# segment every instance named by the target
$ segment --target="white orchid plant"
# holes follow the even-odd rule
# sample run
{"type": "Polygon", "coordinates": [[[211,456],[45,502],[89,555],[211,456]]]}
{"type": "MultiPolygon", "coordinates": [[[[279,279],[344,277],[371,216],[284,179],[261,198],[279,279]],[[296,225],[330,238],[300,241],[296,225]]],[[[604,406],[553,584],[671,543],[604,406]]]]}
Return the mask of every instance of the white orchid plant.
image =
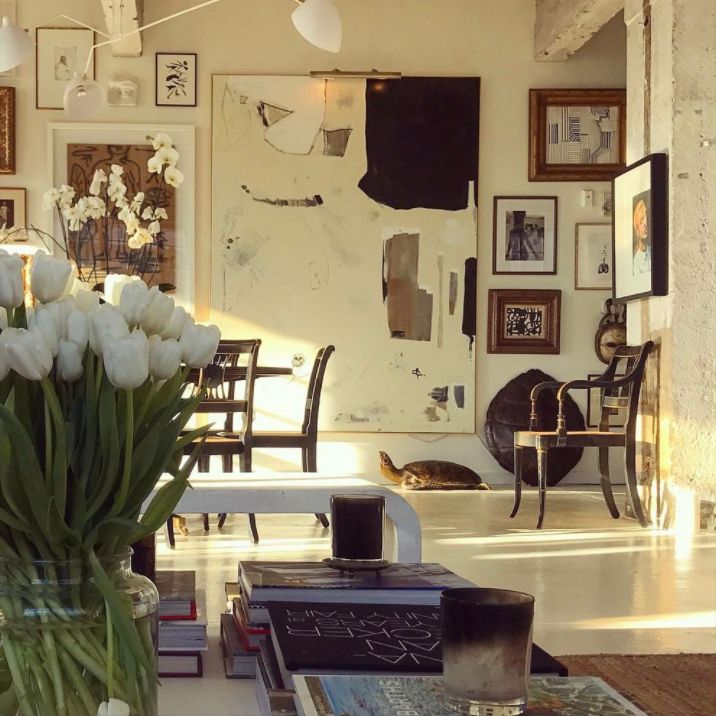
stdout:
{"type": "MultiPolygon", "coordinates": [[[[79,196],[74,188],[67,184],[48,190],[43,197],[43,208],[56,212],[62,231],[62,242],[56,242],[70,259],[76,262],[81,280],[98,283],[99,272],[110,273],[116,258],[122,258],[128,274],[143,277],[152,283],[152,270],[164,241],[162,223],[170,219],[167,211],[170,188],[175,190],[184,182],[184,176],[178,167],[179,153],[168,135],[159,133],[149,138],[155,153],[147,162],[147,168],[152,178],[152,184],[130,197],[125,179],[125,170],[121,164],[112,164],[108,172],[101,168],[95,170],[87,195],[79,196]],[[117,257],[112,257],[113,228],[118,223],[123,225],[126,236],[126,249],[120,245],[117,257]],[[98,235],[102,238],[103,245],[99,254],[95,245],[98,235]]],[[[46,235],[32,227],[36,233],[46,235]]]]}
{"type": "Polygon", "coordinates": [[[202,437],[206,429],[184,430],[202,396],[185,391],[188,372],[211,363],[221,337],[217,326],[199,326],[171,297],[134,276],[108,275],[103,298],[78,279],[71,261],[38,253],[30,271],[35,308],[25,308],[22,259],[0,250],[0,561],[4,579],[15,573],[19,582],[29,577],[14,562],[80,560],[91,565],[90,575],[100,594],[100,610],[107,629],[77,629],[66,608],[39,598],[33,605],[0,593],[0,615],[5,624],[2,647],[11,686],[0,697],[0,712],[34,716],[147,715],[145,690],[155,677],[150,636],[134,621],[123,594],[116,586],[105,560],[127,551],[129,545],[160,528],[169,518],[188,483],[200,446],[183,460],[184,447],[202,437]],[[44,615],[38,629],[18,635],[6,627],[14,618],[21,620],[27,608],[44,615]],[[143,509],[162,475],[172,476],[143,509]]]}

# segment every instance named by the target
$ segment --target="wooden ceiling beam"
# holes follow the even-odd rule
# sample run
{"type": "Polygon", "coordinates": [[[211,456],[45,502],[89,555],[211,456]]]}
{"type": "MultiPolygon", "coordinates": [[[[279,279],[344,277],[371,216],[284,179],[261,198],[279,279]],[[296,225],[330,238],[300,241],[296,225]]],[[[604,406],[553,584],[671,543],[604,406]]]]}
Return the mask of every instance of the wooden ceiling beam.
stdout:
{"type": "MultiPolygon", "coordinates": [[[[100,0],[104,16],[108,34],[113,37],[123,34],[130,33],[140,27],[143,20],[144,0],[100,0]]],[[[110,45],[113,56],[138,57],[142,55],[142,42],[141,33],[136,32],[110,45]]]]}

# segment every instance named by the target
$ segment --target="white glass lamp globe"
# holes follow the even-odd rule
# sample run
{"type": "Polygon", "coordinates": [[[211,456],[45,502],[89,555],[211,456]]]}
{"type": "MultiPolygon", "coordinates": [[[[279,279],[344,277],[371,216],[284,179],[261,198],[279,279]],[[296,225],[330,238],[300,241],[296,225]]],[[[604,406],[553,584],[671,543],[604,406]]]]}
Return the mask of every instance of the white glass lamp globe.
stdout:
{"type": "Polygon", "coordinates": [[[340,52],[342,44],[342,23],[337,9],[331,0],[303,0],[292,14],[292,20],[296,29],[308,42],[321,49],[336,53],[340,52]]]}
{"type": "Polygon", "coordinates": [[[9,17],[3,17],[0,27],[0,72],[4,72],[15,68],[27,59],[33,51],[34,45],[33,41],[29,34],[13,23],[9,17]]]}
{"type": "Polygon", "coordinates": [[[63,98],[63,105],[66,113],[69,118],[82,121],[93,118],[107,104],[104,90],[99,83],[75,72],[74,77],[66,86],[63,98]]]}

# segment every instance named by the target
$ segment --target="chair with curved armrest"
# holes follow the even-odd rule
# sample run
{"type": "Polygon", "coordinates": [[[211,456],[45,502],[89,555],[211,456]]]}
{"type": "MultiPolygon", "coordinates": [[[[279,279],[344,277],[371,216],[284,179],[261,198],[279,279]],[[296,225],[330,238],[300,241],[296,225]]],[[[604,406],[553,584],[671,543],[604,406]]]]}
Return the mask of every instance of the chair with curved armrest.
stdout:
{"type": "Polygon", "coordinates": [[[569,447],[597,447],[599,451],[599,467],[603,494],[610,513],[616,520],[620,515],[613,496],[609,473],[609,447],[625,447],[624,456],[626,481],[629,498],[635,517],[643,527],[650,524],[639,497],[636,470],[636,433],[639,399],[647,358],[654,345],[651,340],[640,346],[625,346],[619,347],[604,373],[595,381],[577,380],[568,382],[548,381],[535,386],[530,395],[531,406],[530,427],[528,431],[519,431],[514,434],[514,461],[515,499],[510,517],[514,517],[519,509],[521,498],[522,450],[526,448],[537,449],[539,504],[537,529],[541,529],[544,519],[548,465],[547,458],[548,450],[569,447]],[[575,389],[600,389],[602,394],[600,423],[596,431],[567,431],[563,404],[569,391],[575,389]],[[556,429],[552,432],[538,430],[537,398],[543,390],[556,390],[559,408],[556,429]],[[610,429],[610,417],[616,411],[626,411],[626,419],[622,429],[610,429]],[[617,378],[617,369],[621,361],[626,361],[625,376],[617,378]]]}

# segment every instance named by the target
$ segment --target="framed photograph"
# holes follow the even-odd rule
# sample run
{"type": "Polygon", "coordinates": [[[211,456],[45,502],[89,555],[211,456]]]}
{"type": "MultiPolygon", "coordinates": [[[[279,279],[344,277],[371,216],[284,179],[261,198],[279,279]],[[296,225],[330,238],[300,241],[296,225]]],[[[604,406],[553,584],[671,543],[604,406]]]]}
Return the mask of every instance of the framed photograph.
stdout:
{"type": "MultiPolygon", "coordinates": [[[[27,226],[26,217],[26,190],[23,188],[16,188],[2,187],[0,190],[0,230],[10,232],[18,229],[22,229],[27,226]]],[[[12,236],[12,240],[23,240],[27,237],[24,231],[18,232],[12,236]]]]}
{"type": "Polygon", "coordinates": [[[610,290],[612,286],[613,263],[612,242],[612,225],[603,223],[578,223],[575,227],[575,290],[610,290]]]}
{"type": "MultiPolygon", "coordinates": [[[[73,77],[75,72],[84,72],[85,66],[95,41],[95,31],[83,28],[66,28],[42,27],[36,29],[36,109],[62,109],[64,92],[67,84],[73,77]]],[[[96,53],[92,53],[92,62],[90,63],[88,75],[92,80],[95,76],[96,53]]]]}
{"type": "Polygon", "coordinates": [[[557,197],[505,196],[495,196],[493,214],[493,274],[556,274],[557,266],[557,197]]]}
{"type": "Polygon", "coordinates": [[[626,91],[622,89],[534,89],[530,91],[529,138],[529,181],[609,181],[625,166],[626,148],[626,91]]]}
{"type": "Polygon", "coordinates": [[[560,350],[560,326],[561,290],[490,289],[488,301],[488,353],[547,354],[558,354],[560,350]]]}
{"type": "Polygon", "coordinates": [[[193,53],[156,53],[156,106],[197,107],[197,55],[193,53]]]}
{"type": "MultiPolygon", "coordinates": [[[[131,196],[141,186],[150,186],[147,160],[155,154],[149,138],[160,133],[168,134],[180,155],[178,167],[184,175],[185,181],[172,192],[167,201],[168,218],[162,224],[161,252],[156,259],[155,283],[170,283],[176,287],[173,295],[177,303],[189,310],[194,306],[195,262],[195,127],[188,125],[81,123],[50,123],[48,127],[48,186],[70,185],[85,193],[97,168],[108,170],[113,163],[124,167],[124,178],[131,196]]],[[[99,233],[91,244],[86,246],[80,260],[84,269],[101,283],[107,270],[125,272],[127,263],[126,232],[121,226],[110,227],[109,237],[99,233]]],[[[63,235],[54,212],[44,212],[44,230],[56,237],[63,235]]]]}
{"type": "Polygon", "coordinates": [[[16,170],[15,131],[15,87],[0,87],[0,174],[15,174],[16,170]]]}
{"type": "Polygon", "coordinates": [[[613,216],[613,252],[614,260],[613,283],[613,297],[615,301],[622,302],[651,296],[668,295],[668,224],[667,159],[665,154],[652,154],[630,166],[613,180],[614,211],[613,216]]]}
{"type": "MultiPolygon", "coordinates": [[[[587,414],[586,419],[588,428],[598,428],[601,419],[602,401],[603,389],[589,388],[587,391],[587,414]]],[[[612,409],[610,413],[610,427],[623,427],[626,419],[626,410],[612,409]]],[[[601,374],[587,374],[587,381],[597,380],[601,374]]],[[[613,378],[616,380],[623,378],[625,374],[618,374],[613,378]]]]}

